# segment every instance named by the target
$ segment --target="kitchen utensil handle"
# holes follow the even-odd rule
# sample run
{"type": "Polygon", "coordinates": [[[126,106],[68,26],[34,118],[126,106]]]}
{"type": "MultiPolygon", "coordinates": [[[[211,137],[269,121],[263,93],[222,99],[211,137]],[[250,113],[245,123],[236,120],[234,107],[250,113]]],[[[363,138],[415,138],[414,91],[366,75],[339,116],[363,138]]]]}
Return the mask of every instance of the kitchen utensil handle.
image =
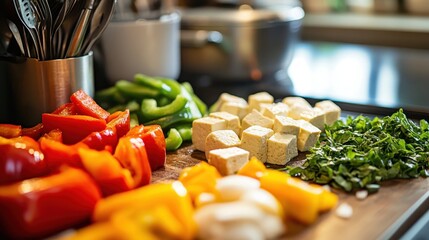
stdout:
{"type": "Polygon", "coordinates": [[[75,57],[79,52],[83,42],[85,33],[87,29],[90,16],[91,10],[88,9],[84,9],[80,17],[79,16],[78,24],[75,29],[71,39],[71,41],[66,54],[66,57],[75,57]]]}

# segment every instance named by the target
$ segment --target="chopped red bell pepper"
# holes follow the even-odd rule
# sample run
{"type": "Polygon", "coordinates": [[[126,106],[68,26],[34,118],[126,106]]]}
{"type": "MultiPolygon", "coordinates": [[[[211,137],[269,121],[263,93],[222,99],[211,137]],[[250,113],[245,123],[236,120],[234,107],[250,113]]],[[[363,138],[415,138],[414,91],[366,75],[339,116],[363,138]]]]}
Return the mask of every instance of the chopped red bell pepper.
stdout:
{"type": "Polygon", "coordinates": [[[33,127],[27,128],[22,128],[22,136],[28,136],[36,140],[37,140],[41,137],[43,130],[43,125],[41,122],[33,127]]]}
{"type": "MultiPolygon", "coordinates": [[[[53,129],[55,130],[52,130],[48,133],[46,133],[42,136],[55,141],[63,143],[61,142],[63,142],[62,138],[62,134],[61,130],[57,129],[53,129]]],[[[39,139],[40,141],[40,138],[39,139]]]]}
{"type": "Polygon", "coordinates": [[[134,180],[134,187],[137,187],[149,184],[151,180],[151,171],[149,162],[145,147],[143,140],[137,137],[121,137],[119,141],[114,153],[114,157],[120,162],[122,166],[130,171],[132,176],[134,180]]]}
{"type": "Polygon", "coordinates": [[[76,106],[72,103],[66,103],[60,106],[52,112],[53,114],[62,115],[77,115],[78,113],[76,106]]]}
{"type": "Polygon", "coordinates": [[[118,141],[118,137],[117,134],[116,129],[112,128],[108,126],[107,128],[98,132],[93,132],[83,139],[81,142],[86,144],[89,148],[97,150],[114,149],[115,149],[118,141]]]}
{"type": "Polygon", "coordinates": [[[114,127],[116,130],[118,137],[119,138],[125,135],[130,129],[130,112],[127,108],[125,111],[118,111],[110,115],[107,119],[107,126],[114,127]]]}
{"type": "Polygon", "coordinates": [[[53,139],[46,137],[41,137],[39,141],[41,150],[43,152],[48,169],[52,171],[57,170],[61,165],[65,164],[70,166],[79,168],[83,168],[81,160],[78,153],[78,148],[89,148],[86,144],[82,143],[78,143],[73,145],[67,145],[53,139]]]}
{"type": "Polygon", "coordinates": [[[70,98],[71,102],[76,106],[78,112],[81,114],[105,120],[109,117],[110,113],[105,110],[95,102],[93,98],[87,94],[81,89],[72,94],[70,98]]]}
{"type": "Polygon", "coordinates": [[[63,136],[63,142],[66,144],[74,144],[80,141],[86,137],[93,132],[97,132],[106,129],[106,124],[105,120],[83,115],[61,115],[45,113],[42,116],[42,121],[44,128],[45,133],[55,129],[61,129],[63,136]]]}
{"type": "Polygon", "coordinates": [[[8,139],[0,136],[0,185],[6,184],[30,178],[41,176],[48,173],[48,171],[43,153],[40,149],[38,142],[31,138],[26,136],[8,139]]]}
{"type": "Polygon", "coordinates": [[[91,178],[82,170],[67,167],[63,167],[55,174],[39,178],[33,178],[8,185],[0,186],[0,232],[8,238],[15,239],[37,239],[46,237],[86,222],[92,214],[96,204],[101,198],[99,190],[91,178]]]}
{"type": "Polygon", "coordinates": [[[9,138],[13,138],[21,136],[22,132],[22,128],[20,125],[6,124],[0,124],[0,136],[2,137],[9,138]]]}
{"type": "Polygon", "coordinates": [[[91,175],[96,182],[102,192],[104,197],[117,193],[127,191],[132,189],[134,185],[132,176],[129,170],[123,168],[118,161],[113,156],[110,152],[106,151],[99,151],[91,149],[80,148],[78,152],[85,170],[91,175]]]}
{"type": "Polygon", "coordinates": [[[164,135],[162,129],[160,125],[149,125],[147,126],[139,125],[134,127],[128,132],[126,136],[137,137],[141,138],[145,144],[151,169],[153,171],[158,169],[165,165],[166,159],[166,144],[164,135]]]}

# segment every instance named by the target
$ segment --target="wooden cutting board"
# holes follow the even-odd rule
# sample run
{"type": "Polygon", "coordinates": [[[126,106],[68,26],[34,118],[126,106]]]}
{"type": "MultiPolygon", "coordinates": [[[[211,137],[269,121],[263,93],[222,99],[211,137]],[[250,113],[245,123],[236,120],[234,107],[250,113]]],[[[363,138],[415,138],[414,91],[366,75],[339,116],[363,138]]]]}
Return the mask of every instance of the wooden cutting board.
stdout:
{"type": "MultiPolygon", "coordinates": [[[[340,198],[339,205],[344,203],[350,205],[353,209],[353,214],[351,218],[347,219],[343,219],[337,216],[334,209],[321,215],[316,223],[309,226],[305,226],[294,222],[287,223],[288,232],[284,239],[323,240],[346,239],[350,240],[357,239],[398,239],[429,207],[429,178],[416,178],[418,179],[394,180],[383,183],[380,189],[377,193],[370,195],[365,200],[358,200],[353,194],[349,194],[340,191],[336,191],[340,198]]],[[[158,182],[177,179],[181,170],[186,167],[193,166],[201,161],[205,161],[205,156],[203,152],[195,150],[192,145],[188,145],[181,148],[177,151],[168,153],[165,167],[153,172],[153,182],[158,182]]]]}

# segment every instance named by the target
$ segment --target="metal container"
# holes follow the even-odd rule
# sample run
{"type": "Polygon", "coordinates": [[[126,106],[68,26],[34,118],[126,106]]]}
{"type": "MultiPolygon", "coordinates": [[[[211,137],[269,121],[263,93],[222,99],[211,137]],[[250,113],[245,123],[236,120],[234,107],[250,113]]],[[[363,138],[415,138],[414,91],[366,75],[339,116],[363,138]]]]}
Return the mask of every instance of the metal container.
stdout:
{"type": "Polygon", "coordinates": [[[70,101],[71,94],[77,90],[81,89],[91,96],[94,94],[94,82],[93,55],[91,51],[88,55],[72,58],[61,59],[42,61],[35,59],[29,58],[19,63],[8,63],[7,67],[8,73],[8,79],[10,83],[13,108],[12,121],[18,124],[29,127],[41,122],[41,114],[47,112],[51,112],[61,105],[70,101]]]}
{"type": "Polygon", "coordinates": [[[181,36],[181,75],[186,76],[207,76],[219,81],[239,81],[260,80],[281,70],[287,69],[292,57],[304,14],[301,7],[284,6],[273,8],[253,8],[248,5],[243,5],[238,8],[207,7],[186,9],[182,11],[181,36]]]}

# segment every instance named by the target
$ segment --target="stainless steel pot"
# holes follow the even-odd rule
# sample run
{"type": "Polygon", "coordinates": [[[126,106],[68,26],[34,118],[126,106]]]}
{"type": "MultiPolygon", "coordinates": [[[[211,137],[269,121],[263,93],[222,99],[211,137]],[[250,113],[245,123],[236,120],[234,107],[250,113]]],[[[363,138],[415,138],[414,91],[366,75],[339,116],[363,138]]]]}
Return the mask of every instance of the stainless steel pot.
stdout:
{"type": "Polygon", "coordinates": [[[255,9],[246,4],[238,8],[231,8],[209,7],[186,9],[182,11],[181,34],[181,73],[185,76],[208,76],[215,80],[226,81],[260,80],[281,70],[287,69],[292,57],[304,14],[302,7],[280,6],[282,7],[255,9]]]}

